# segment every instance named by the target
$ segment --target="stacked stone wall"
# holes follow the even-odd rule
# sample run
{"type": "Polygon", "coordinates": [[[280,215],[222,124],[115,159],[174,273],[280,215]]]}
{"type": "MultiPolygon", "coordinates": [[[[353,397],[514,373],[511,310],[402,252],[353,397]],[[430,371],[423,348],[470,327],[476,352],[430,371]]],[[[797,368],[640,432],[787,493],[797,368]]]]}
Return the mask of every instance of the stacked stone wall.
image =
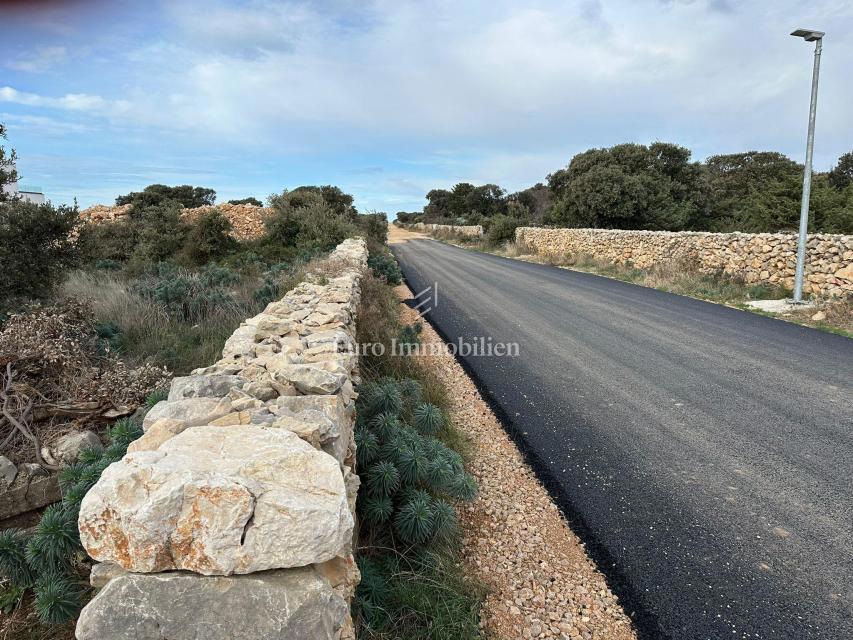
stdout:
{"type": "MultiPolygon", "coordinates": [[[[516,231],[516,243],[543,255],[562,256],[587,255],[617,264],[631,264],[643,270],[680,259],[706,273],[723,273],[741,278],[749,283],[768,283],[793,288],[796,262],[797,235],[792,233],[763,233],[759,234],[607,230],[597,229],[556,229],[520,227],[516,231]]],[[[836,234],[813,234],[808,237],[804,289],[809,293],[827,297],[853,295],[853,236],[836,234]]]]}
{"type": "Polygon", "coordinates": [[[242,324],[226,342],[219,362],[173,380],[167,399],[154,406],[143,419],[144,436],[132,443],[123,459],[109,466],[83,500],[78,523],[82,544],[96,562],[91,582],[101,589],[80,615],[76,631],[78,640],[175,640],[354,639],[349,604],[360,577],[354,559],[355,503],[359,480],[355,472],[354,420],[358,362],[354,344],[361,275],[366,267],[367,249],[363,239],[350,239],[337,246],[326,266],[337,275],[312,277],[242,324]]]}

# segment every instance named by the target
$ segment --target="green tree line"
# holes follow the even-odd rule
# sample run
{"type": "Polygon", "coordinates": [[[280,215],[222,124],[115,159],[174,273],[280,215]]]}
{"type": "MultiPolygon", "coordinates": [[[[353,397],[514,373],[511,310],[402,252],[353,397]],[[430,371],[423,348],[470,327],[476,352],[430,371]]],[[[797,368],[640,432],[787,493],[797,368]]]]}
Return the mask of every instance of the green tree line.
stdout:
{"type": "MultiPolygon", "coordinates": [[[[590,149],[573,157],[567,166],[548,175],[546,181],[512,194],[495,184],[478,186],[462,182],[449,189],[433,189],[426,196],[427,204],[421,213],[398,212],[400,222],[427,222],[451,224],[483,224],[487,229],[495,224],[505,230],[519,224],[549,225],[561,227],[619,229],[768,232],[795,230],[798,226],[804,166],[779,153],[754,151],[712,156],[701,162],[691,161],[691,150],[672,143],[656,142],[649,145],[621,144],[608,148],[590,149]]],[[[832,170],[813,174],[809,227],[812,232],[853,234],[853,151],[842,155],[832,170]]]]}

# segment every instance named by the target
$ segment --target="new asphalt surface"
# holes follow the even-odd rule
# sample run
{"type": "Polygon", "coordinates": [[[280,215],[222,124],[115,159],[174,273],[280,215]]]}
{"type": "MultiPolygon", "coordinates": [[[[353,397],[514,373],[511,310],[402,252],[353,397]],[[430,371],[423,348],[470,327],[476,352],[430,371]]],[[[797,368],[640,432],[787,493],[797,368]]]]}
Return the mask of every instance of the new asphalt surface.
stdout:
{"type": "Polygon", "coordinates": [[[438,285],[438,297],[421,308],[433,307],[427,316],[449,343],[517,343],[518,357],[465,355],[461,358],[593,554],[645,638],[704,639],[733,638],[797,639],[802,638],[853,639],[853,340],[755,314],[574,271],[511,260],[422,239],[392,246],[413,293],[438,285]]]}

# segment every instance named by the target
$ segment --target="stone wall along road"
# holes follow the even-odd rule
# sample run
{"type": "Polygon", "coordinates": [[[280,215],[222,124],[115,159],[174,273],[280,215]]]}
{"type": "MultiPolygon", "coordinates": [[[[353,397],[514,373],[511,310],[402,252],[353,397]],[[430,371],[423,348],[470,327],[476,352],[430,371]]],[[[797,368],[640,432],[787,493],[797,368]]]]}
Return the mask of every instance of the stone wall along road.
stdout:
{"type": "Polygon", "coordinates": [[[101,563],[92,570],[92,584],[102,589],[81,613],[76,632],[78,640],[264,640],[271,639],[338,640],[355,638],[348,605],[360,576],[353,557],[354,511],[359,480],[355,472],[354,417],[358,363],[353,346],[361,274],[366,267],[366,242],[353,238],[340,244],[327,261],[336,275],[322,279],[310,276],[281,299],[246,321],[226,340],[220,361],[172,381],[168,398],[154,406],[143,419],[144,435],[132,444],[123,459],[109,466],[83,500],[78,523],[81,539],[89,555],[101,563]]]}
{"type": "MultiPolygon", "coordinates": [[[[796,262],[797,233],[763,233],[759,234],[644,231],[592,229],[556,229],[520,227],[516,231],[516,242],[543,255],[587,255],[617,264],[629,264],[644,269],[676,260],[686,260],[705,273],[722,273],[743,278],[747,283],[764,283],[793,288],[796,262]]],[[[821,296],[841,296],[853,294],[853,235],[813,234],[808,237],[804,291],[821,296]]]]}

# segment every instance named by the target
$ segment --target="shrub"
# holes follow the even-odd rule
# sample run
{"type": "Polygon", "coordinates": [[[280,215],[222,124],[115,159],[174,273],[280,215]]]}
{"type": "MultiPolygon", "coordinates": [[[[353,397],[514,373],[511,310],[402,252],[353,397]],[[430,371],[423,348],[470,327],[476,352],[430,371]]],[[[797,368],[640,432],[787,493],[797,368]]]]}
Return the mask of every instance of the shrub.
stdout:
{"type": "Polygon", "coordinates": [[[327,251],[346,239],[357,234],[357,227],[352,223],[351,205],[346,204],[347,200],[351,203],[352,198],[343,194],[336,187],[331,191],[324,191],[324,188],[301,188],[271,197],[269,201],[274,213],[264,220],[266,232],[261,241],[261,245],[272,245],[305,251],[327,251]],[[332,199],[331,203],[324,198],[324,194],[332,199]]]}
{"type": "Polygon", "coordinates": [[[236,309],[237,304],[230,292],[215,280],[221,272],[210,270],[194,273],[175,267],[166,263],[160,263],[155,270],[139,280],[134,285],[134,291],[143,298],[160,305],[172,316],[186,322],[195,323],[212,316],[236,309]]]}
{"type": "Polygon", "coordinates": [[[142,192],[133,192],[116,198],[116,205],[124,205],[129,204],[141,208],[160,205],[166,202],[173,202],[188,208],[193,208],[211,205],[215,202],[216,194],[213,189],[183,185],[172,187],[160,184],[148,185],[142,192]]]}
{"type": "Polygon", "coordinates": [[[49,204],[38,205],[18,200],[0,204],[0,306],[0,311],[8,311],[19,300],[44,298],[50,294],[65,270],[77,260],[77,250],[70,237],[77,224],[78,214],[76,207],[54,207],[49,204]]]}
{"type": "Polygon", "coordinates": [[[357,222],[359,227],[366,239],[380,245],[384,245],[387,240],[387,217],[385,213],[370,213],[357,216],[357,222]]]}
{"type": "Polygon", "coordinates": [[[354,612],[361,622],[363,635],[370,638],[405,638],[409,640],[468,640],[481,637],[479,626],[479,610],[483,589],[466,578],[460,565],[443,554],[425,551],[414,554],[389,554],[379,557],[359,556],[357,560],[361,576],[354,603],[354,612]]]}
{"type": "Polygon", "coordinates": [[[232,225],[229,219],[218,210],[215,209],[202,215],[191,224],[186,237],[183,253],[189,263],[197,265],[202,265],[212,260],[220,259],[236,251],[238,247],[238,243],[230,234],[232,230],[232,225]]]}
{"type": "Polygon", "coordinates": [[[128,221],[122,221],[113,223],[85,223],[81,225],[77,244],[79,249],[82,262],[86,264],[93,264],[98,268],[104,268],[99,265],[120,265],[126,263],[134,249],[137,241],[137,228],[128,221]]]}
{"type": "Polygon", "coordinates": [[[488,227],[486,233],[486,242],[491,246],[498,246],[514,238],[516,229],[519,224],[518,220],[509,216],[500,214],[495,216],[489,220],[488,227]]]}
{"type": "Polygon", "coordinates": [[[402,281],[402,274],[396,261],[392,255],[388,252],[371,252],[368,258],[368,265],[372,270],[375,276],[392,285],[399,285],[402,281]]]}
{"type": "Polygon", "coordinates": [[[135,271],[141,271],[156,263],[170,259],[183,247],[187,233],[187,225],[182,221],[180,208],[172,203],[148,207],[138,210],[132,210],[129,223],[136,230],[135,246],[130,256],[131,262],[135,271]]]}

